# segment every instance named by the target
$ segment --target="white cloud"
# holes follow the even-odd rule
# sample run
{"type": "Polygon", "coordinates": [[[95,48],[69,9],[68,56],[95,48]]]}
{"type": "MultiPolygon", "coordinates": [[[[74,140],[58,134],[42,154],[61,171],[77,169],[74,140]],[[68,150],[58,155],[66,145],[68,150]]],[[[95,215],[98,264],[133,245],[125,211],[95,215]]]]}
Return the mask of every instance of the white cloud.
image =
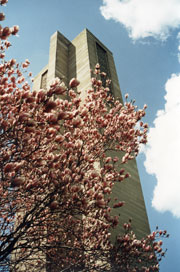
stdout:
{"type": "Polygon", "coordinates": [[[145,166],[148,173],[155,175],[157,180],[157,184],[155,188],[152,203],[153,207],[162,212],[168,211],[172,212],[174,216],[180,217],[180,74],[178,75],[173,74],[170,79],[166,83],[165,88],[166,92],[165,99],[166,101],[164,110],[157,111],[157,115],[154,121],[154,127],[149,129],[148,145],[144,152],[146,157],[145,166]]]}
{"type": "Polygon", "coordinates": [[[122,24],[128,29],[130,37],[134,40],[151,36],[162,39],[166,39],[169,33],[170,29],[180,27],[180,0],[103,0],[103,4],[100,8],[101,13],[105,19],[113,19],[117,22],[122,24]]]}

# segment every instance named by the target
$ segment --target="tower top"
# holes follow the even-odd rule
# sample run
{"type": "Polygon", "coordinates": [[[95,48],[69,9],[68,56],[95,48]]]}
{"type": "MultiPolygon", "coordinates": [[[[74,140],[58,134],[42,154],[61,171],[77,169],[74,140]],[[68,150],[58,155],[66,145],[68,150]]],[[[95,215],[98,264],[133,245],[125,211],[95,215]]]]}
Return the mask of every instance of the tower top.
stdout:
{"type": "Polygon", "coordinates": [[[81,91],[85,91],[89,88],[91,88],[91,70],[94,70],[95,65],[99,63],[101,67],[101,71],[106,73],[108,78],[112,80],[111,90],[114,96],[122,98],[114,61],[112,52],[97,38],[86,28],[82,32],[75,37],[72,41],[69,41],[64,35],[57,31],[52,35],[50,39],[49,60],[48,64],[41,70],[39,74],[35,77],[33,89],[45,88],[49,85],[53,78],[58,77],[62,79],[65,83],[67,85],[71,78],[76,77],[80,82],[79,88],[81,91]]]}

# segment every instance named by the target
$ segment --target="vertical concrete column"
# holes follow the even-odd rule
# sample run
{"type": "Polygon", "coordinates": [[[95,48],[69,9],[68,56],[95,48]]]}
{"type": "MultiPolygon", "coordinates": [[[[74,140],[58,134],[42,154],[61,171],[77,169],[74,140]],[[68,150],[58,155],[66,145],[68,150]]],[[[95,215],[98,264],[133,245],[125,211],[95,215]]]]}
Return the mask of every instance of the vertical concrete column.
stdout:
{"type": "Polygon", "coordinates": [[[49,85],[52,79],[56,77],[58,77],[62,79],[65,83],[66,85],[68,82],[68,62],[69,50],[69,46],[71,43],[70,41],[57,31],[51,37],[50,42],[49,59],[48,68],[47,85],[49,85]]]}
{"type": "MultiPolygon", "coordinates": [[[[91,81],[90,64],[88,48],[87,34],[87,30],[86,29],[82,31],[72,42],[75,48],[75,52],[76,70],[76,76],[79,81],[80,81],[80,86],[79,84],[78,88],[81,92],[81,97],[83,101],[86,96],[86,92],[90,87],[91,89],[91,81]]],[[[71,66],[71,63],[69,63],[69,66],[71,66]]]]}

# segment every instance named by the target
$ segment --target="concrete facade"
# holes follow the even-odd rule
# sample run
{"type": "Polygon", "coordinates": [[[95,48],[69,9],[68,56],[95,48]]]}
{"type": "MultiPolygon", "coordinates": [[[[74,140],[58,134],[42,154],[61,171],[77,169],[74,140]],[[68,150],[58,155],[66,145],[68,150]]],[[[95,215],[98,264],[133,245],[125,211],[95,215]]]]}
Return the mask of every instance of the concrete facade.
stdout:
{"type": "MultiPolygon", "coordinates": [[[[75,77],[80,81],[80,85],[77,87],[81,90],[82,98],[86,96],[86,90],[91,87],[91,69],[99,62],[102,68],[102,71],[106,72],[112,81],[111,89],[114,96],[118,97],[122,100],[121,92],[114,62],[113,56],[110,50],[105,46],[89,31],[85,29],[71,42],[61,34],[59,32],[55,32],[52,36],[50,42],[49,62],[34,79],[34,84],[33,89],[37,90],[41,88],[46,88],[54,77],[60,77],[67,85],[71,78],[75,77]]],[[[124,167],[130,174],[132,177],[122,183],[116,184],[113,191],[114,197],[118,197],[121,201],[125,201],[126,205],[119,209],[114,211],[120,213],[120,223],[118,228],[112,231],[112,240],[124,228],[121,226],[131,218],[133,229],[139,239],[148,234],[149,234],[150,230],[144,200],[137,168],[136,161],[132,160],[124,167]]]]}

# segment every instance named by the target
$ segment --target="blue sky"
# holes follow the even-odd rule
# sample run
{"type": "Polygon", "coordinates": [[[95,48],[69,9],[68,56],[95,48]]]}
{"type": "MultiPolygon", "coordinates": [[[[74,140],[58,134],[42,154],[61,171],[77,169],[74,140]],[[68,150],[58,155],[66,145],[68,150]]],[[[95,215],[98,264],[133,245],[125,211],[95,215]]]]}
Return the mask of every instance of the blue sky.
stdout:
{"type": "Polygon", "coordinates": [[[27,57],[31,63],[31,70],[35,76],[48,61],[49,47],[49,38],[57,29],[70,40],[77,36],[84,28],[88,28],[97,37],[113,52],[122,93],[129,93],[130,97],[136,100],[137,105],[141,107],[146,103],[148,107],[145,119],[150,124],[149,137],[149,145],[143,149],[137,160],[149,219],[152,231],[158,225],[160,229],[167,229],[171,237],[165,241],[165,245],[168,249],[166,257],[162,262],[160,268],[160,272],[180,272],[180,173],[179,169],[180,161],[180,65],[180,0],[87,0],[34,0],[28,1],[20,0],[16,1],[10,0],[6,8],[2,8],[6,15],[6,25],[11,26],[16,24],[20,26],[19,37],[11,39],[13,46],[9,51],[8,55],[15,58],[19,61],[24,61],[27,57]]]}

